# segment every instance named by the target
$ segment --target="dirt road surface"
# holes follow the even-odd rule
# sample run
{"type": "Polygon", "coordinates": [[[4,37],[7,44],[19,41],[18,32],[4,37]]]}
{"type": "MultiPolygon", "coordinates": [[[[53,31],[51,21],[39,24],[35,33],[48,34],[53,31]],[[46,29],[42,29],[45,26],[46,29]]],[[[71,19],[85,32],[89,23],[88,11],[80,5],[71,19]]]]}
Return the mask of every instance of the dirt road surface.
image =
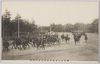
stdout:
{"type": "MultiPolygon", "coordinates": [[[[61,44],[60,45],[56,45],[56,44],[49,47],[48,48],[47,46],[45,50],[40,49],[42,50],[36,50],[36,48],[34,47],[29,48],[31,49],[21,50],[15,49],[11,49],[7,52],[3,52],[2,57],[3,60],[28,60],[32,59],[37,60],[37,59],[44,60],[51,60],[49,59],[53,60],[51,59],[56,60],[62,60],[77,61],[98,61],[98,34],[91,33],[87,34],[88,36],[88,40],[87,44],[84,40],[84,39],[83,35],[81,39],[79,44],[78,42],[76,46],[74,42],[73,35],[71,34],[69,34],[70,38],[71,38],[69,42],[66,43],[65,41],[61,41],[61,44]]],[[[61,35],[60,33],[59,36],[61,35]]]]}

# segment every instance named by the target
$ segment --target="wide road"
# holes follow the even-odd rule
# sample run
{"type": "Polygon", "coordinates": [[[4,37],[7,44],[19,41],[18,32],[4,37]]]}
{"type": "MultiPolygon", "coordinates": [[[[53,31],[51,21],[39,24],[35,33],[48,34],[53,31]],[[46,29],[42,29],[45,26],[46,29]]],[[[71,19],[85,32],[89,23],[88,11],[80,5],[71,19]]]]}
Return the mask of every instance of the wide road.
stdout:
{"type": "Polygon", "coordinates": [[[56,44],[49,47],[45,47],[47,48],[44,50],[36,50],[36,48],[32,47],[30,49],[22,50],[21,51],[17,49],[11,49],[7,52],[3,52],[3,56],[2,54],[4,60],[32,60],[30,59],[38,60],[36,59],[41,60],[41,59],[44,60],[62,60],[77,61],[98,61],[98,34],[91,33],[89,34],[88,35],[88,41],[86,44],[84,41],[84,37],[81,38],[80,43],[77,43],[77,45],[75,45],[72,35],[68,35],[71,37],[71,40],[68,42],[67,43],[63,41],[60,45],[56,45],[56,44]]]}

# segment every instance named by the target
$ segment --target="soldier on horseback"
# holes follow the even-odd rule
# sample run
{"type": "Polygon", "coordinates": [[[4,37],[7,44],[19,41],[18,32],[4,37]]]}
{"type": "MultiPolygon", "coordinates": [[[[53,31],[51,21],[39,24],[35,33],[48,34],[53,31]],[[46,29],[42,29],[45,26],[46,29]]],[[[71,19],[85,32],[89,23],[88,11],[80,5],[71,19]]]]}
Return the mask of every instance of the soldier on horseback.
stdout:
{"type": "Polygon", "coordinates": [[[77,31],[73,33],[74,37],[75,44],[76,46],[76,42],[79,42],[81,37],[81,36],[77,31]]]}
{"type": "Polygon", "coordinates": [[[65,38],[67,44],[67,41],[71,40],[70,39],[68,35],[68,33],[65,38]]]}
{"type": "Polygon", "coordinates": [[[88,38],[86,33],[84,36],[85,42],[87,42],[88,38]]]}
{"type": "Polygon", "coordinates": [[[63,33],[61,36],[62,41],[63,41],[65,37],[63,33]]]}
{"type": "Polygon", "coordinates": [[[4,51],[8,51],[9,50],[8,46],[9,48],[9,43],[5,40],[3,43],[3,49],[4,51]]]}

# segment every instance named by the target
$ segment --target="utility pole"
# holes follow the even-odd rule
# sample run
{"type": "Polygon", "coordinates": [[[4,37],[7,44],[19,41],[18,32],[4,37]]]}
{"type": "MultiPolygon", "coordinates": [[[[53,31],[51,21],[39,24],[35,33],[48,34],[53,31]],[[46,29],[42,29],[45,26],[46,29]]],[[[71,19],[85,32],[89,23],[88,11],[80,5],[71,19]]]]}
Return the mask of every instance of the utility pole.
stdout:
{"type": "Polygon", "coordinates": [[[50,33],[51,31],[51,24],[50,26],[50,33]]]}
{"type": "Polygon", "coordinates": [[[18,18],[18,39],[20,37],[19,34],[19,15],[18,18]]]}

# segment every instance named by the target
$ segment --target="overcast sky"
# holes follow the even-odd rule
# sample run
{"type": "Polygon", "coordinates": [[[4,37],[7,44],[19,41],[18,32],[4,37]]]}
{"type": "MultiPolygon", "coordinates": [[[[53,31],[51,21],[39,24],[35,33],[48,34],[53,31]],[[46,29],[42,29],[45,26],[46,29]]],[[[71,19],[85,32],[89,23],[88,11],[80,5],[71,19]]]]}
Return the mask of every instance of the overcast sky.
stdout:
{"type": "Polygon", "coordinates": [[[63,24],[63,25],[67,23],[75,24],[76,22],[83,23],[92,23],[93,20],[99,18],[99,2],[33,2],[35,1],[31,2],[33,1],[29,2],[12,2],[8,1],[10,2],[2,2],[2,15],[5,11],[5,9],[8,9],[11,13],[12,15],[11,16],[13,20],[14,18],[15,17],[17,13],[19,13],[23,19],[29,19],[30,21],[31,22],[34,18],[35,23],[42,26],[47,26],[54,22],[56,24],[63,24]]]}

